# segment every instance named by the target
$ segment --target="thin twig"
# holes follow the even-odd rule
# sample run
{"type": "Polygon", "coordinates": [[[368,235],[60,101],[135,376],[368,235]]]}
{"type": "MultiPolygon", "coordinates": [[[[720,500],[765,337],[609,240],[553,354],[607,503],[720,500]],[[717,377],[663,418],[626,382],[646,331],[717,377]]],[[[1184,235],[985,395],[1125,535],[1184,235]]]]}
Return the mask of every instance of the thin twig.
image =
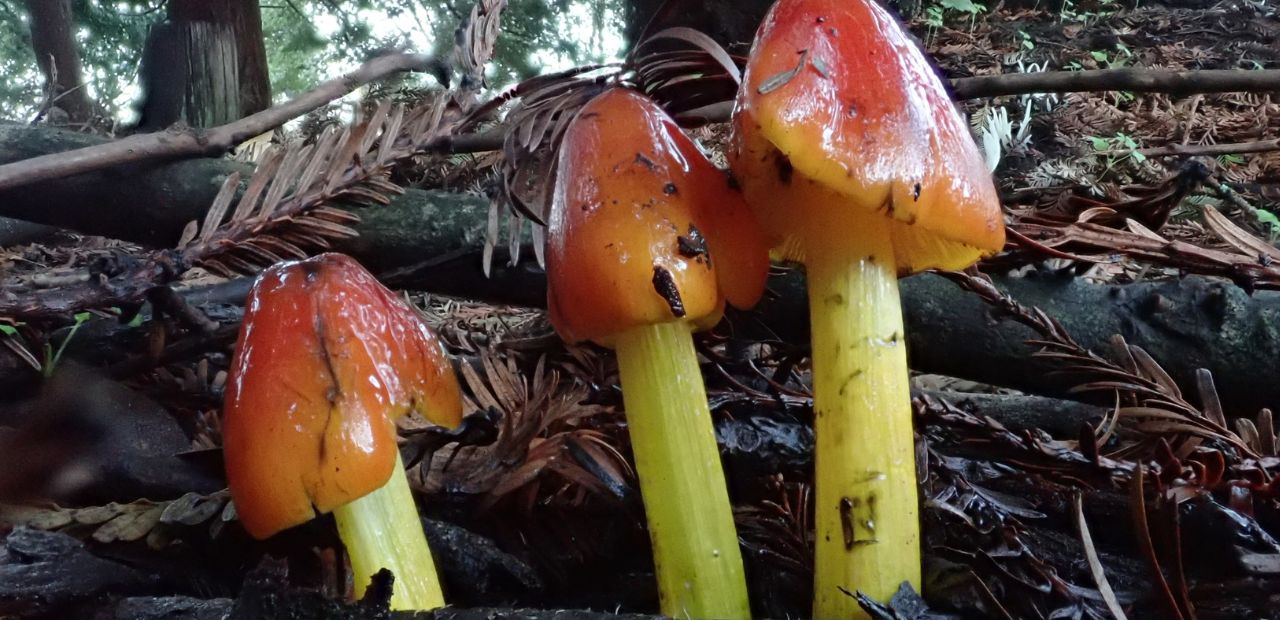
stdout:
{"type": "Polygon", "coordinates": [[[1280,139],[1267,140],[1239,143],[1207,144],[1198,145],[1182,144],[1177,144],[1126,151],[1113,151],[1117,155],[1124,155],[1136,152],[1148,157],[1183,156],[1212,156],[1280,151],[1280,139]]]}
{"type": "Polygon", "coordinates": [[[174,128],[152,134],[140,134],[102,144],[75,150],[36,157],[0,166],[0,191],[34,183],[71,176],[126,164],[185,157],[221,155],[243,141],[273,129],[294,118],[301,116],[349,93],[363,85],[402,71],[424,71],[437,66],[439,61],[429,56],[409,54],[391,54],[374,59],[342,77],[329,81],[290,101],[225,125],[210,129],[174,128]]]}
{"type": "Polygon", "coordinates": [[[1078,493],[1074,499],[1074,509],[1076,522],[1080,536],[1083,550],[1092,576],[1098,589],[1099,593],[1110,612],[1116,620],[1128,620],[1106,577],[1105,572],[1092,539],[1083,511],[1082,496],[1078,493]]]}
{"type": "Polygon", "coordinates": [[[1146,560],[1152,575],[1155,591],[1172,620],[1186,620],[1161,568],[1150,533],[1144,495],[1144,466],[1139,462],[1134,470],[1130,488],[1131,509],[1138,546],[1141,554],[1146,560]]]}
{"type": "Polygon", "coordinates": [[[1231,92],[1266,92],[1280,90],[1280,70],[1204,70],[1174,71],[1139,68],[1019,73],[961,78],[952,81],[954,96],[958,99],[966,99],[1038,93],[1117,91],[1164,93],[1178,95],[1231,92]]]}
{"type": "MultiPolygon", "coordinates": [[[[1280,90],[1280,70],[1206,70],[1174,71],[1138,68],[1018,73],[960,78],[950,80],[954,98],[959,100],[1041,93],[1123,91],[1182,95],[1229,92],[1266,92],[1280,90]]],[[[733,109],[732,100],[699,107],[689,120],[698,123],[727,122],[733,109]]]]}

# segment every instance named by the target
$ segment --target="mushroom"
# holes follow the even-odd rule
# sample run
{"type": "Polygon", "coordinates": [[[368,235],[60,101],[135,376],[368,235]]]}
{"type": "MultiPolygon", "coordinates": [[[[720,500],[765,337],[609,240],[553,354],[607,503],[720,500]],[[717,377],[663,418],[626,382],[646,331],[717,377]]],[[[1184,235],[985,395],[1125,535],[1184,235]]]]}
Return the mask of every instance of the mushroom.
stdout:
{"type": "Polygon", "coordinates": [[[440,344],[415,312],[351,258],[337,254],[324,254],[310,259],[274,265],[257,278],[250,293],[230,370],[222,425],[226,469],[230,489],[241,523],[252,536],[261,539],[310,520],[318,513],[332,512],[351,561],[353,581],[362,591],[377,570],[388,568],[394,574],[393,609],[428,609],[443,606],[443,598],[396,444],[395,419],[413,410],[435,423],[452,427],[461,423],[461,397],[456,378],[440,344]]]}
{"type": "Polygon", "coordinates": [[[720,319],[726,298],[736,306],[751,306],[762,294],[768,268],[767,244],[731,179],[712,164],[655,103],[632,91],[614,87],[593,99],[579,111],[566,130],[559,156],[547,245],[548,299],[551,321],[560,335],[571,343],[589,340],[616,349],[626,416],[652,543],[662,613],[677,618],[748,618],[750,613],[738,540],[691,331],[712,326],[720,319]]]}
{"type": "Polygon", "coordinates": [[[924,56],[886,11],[870,0],[781,0],[771,9],[757,33],[735,109],[730,163],[747,200],[782,257],[805,263],[810,303],[816,446],[815,619],[866,617],[848,592],[859,591],[886,601],[904,580],[920,586],[919,530],[911,408],[897,277],[926,269],[960,269],[1003,248],[1003,218],[991,177],[962,120],[924,56]]]}

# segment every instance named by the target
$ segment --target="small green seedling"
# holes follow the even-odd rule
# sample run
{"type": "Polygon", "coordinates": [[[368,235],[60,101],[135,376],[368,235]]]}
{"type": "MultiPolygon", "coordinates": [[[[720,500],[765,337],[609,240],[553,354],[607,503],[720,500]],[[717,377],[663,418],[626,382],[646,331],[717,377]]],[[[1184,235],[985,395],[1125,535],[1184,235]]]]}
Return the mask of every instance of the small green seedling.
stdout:
{"type": "Polygon", "coordinates": [[[75,322],[66,336],[58,347],[55,352],[51,344],[46,343],[44,347],[45,359],[42,369],[42,373],[45,378],[50,378],[55,370],[66,348],[81,326],[88,321],[91,316],[89,312],[81,312],[74,316],[75,322]]]}

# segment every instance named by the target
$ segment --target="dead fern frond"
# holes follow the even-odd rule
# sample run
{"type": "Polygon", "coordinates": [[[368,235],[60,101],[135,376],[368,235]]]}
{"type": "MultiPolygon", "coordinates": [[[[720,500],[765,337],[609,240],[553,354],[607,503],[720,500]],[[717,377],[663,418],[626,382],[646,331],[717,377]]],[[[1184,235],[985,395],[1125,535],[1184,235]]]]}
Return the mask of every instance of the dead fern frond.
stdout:
{"type": "Polygon", "coordinates": [[[64,531],[73,535],[84,535],[100,543],[145,541],[152,549],[163,549],[193,527],[208,524],[210,537],[216,537],[221,528],[234,518],[234,509],[230,507],[230,493],[224,490],[208,495],[188,493],[174,500],[158,502],[142,499],[127,503],[111,503],[101,506],[69,508],[52,505],[34,505],[0,504],[0,522],[50,531],[64,531]]]}
{"type": "Polygon", "coordinates": [[[740,59],[735,59],[706,34],[689,28],[677,27],[656,32],[642,40],[621,64],[592,65],[527,79],[475,111],[473,118],[487,118],[507,106],[502,126],[503,136],[500,194],[493,195],[486,239],[485,269],[487,274],[493,249],[499,245],[502,212],[508,210],[513,214],[508,236],[513,263],[518,255],[524,219],[533,222],[533,246],[541,263],[543,233],[539,226],[545,224],[554,190],[559,145],[571,120],[588,101],[610,87],[619,86],[642,92],[675,116],[734,99],[741,78],[740,59]]]}
{"type": "MultiPolygon", "coordinates": [[[[1076,343],[1058,322],[1038,308],[1025,306],[997,289],[990,279],[976,272],[942,274],[1006,316],[1038,332],[1042,339],[1027,342],[1041,348],[1034,356],[1053,360],[1063,371],[1083,378],[1070,390],[1075,393],[1099,392],[1116,394],[1121,403],[1113,414],[1119,420],[1104,420],[1095,430],[1095,437],[1110,437],[1112,425],[1119,421],[1140,436],[1167,439],[1180,457],[1188,455],[1205,440],[1217,441],[1238,451],[1242,456],[1255,460],[1260,458],[1256,450],[1228,428],[1221,417],[1188,402],[1175,382],[1144,349],[1126,343],[1118,334],[1112,340],[1113,362],[1076,343]]],[[[1145,449],[1152,449],[1152,443],[1146,442],[1145,449]]]]}
{"type": "Polygon", "coordinates": [[[333,205],[386,205],[403,189],[390,180],[393,166],[420,155],[420,149],[441,132],[446,107],[464,110],[472,108],[476,94],[483,86],[483,68],[492,57],[507,0],[481,0],[458,29],[454,60],[463,82],[447,97],[429,98],[411,110],[400,104],[382,101],[366,119],[359,118],[347,128],[328,127],[312,145],[296,144],[265,154],[238,200],[239,175],[231,175],[224,183],[202,224],[189,223],[178,248],[184,260],[222,275],[252,272],[280,260],[305,257],[309,252],[328,249],[333,242],[358,236],[352,226],[360,221],[357,215],[333,205]]]}
{"type": "MultiPolygon", "coordinates": [[[[459,27],[457,35],[457,44],[454,49],[455,65],[463,76],[455,97],[460,98],[473,98],[477,92],[484,87],[484,68],[493,55],[496,43],[501,33],[501,16],[507,5],[507,0],[481,0],[473,5],[471,12],[459,27]]],[[[469,106],[469,102],[460,102],[469,106]]]]}
{"type": "Polygon", "coordinates": [[[497,440],[488,446],[452,446],[442,449],[419,472],[427,489],[447,488],[452,491],[483,495],[485,505],[491,505],[508,497],[518,497],[526,507],[538,499],[565,498],[571,503],[580,503],[589,495],[617,495],[625,493],[629,481],[634,475],[628,463],[605,434],[593,427],[590,419],[608,411],[602,407],[582,404],[587,397],[583,387],[562,385],[558,372],[547,369],[545,357],[539,359],[530,378],[522,374],[515,358],[486,350],[475,363],[462,365],[460,373],[469,393],[466,405],[469,411],[497,410],[502,417],[497,440]]]}
{"type": "Polygon", "coordinates": [[[333,242],[358,235],[351,226],[359,221],[358,215],[332,205],[385,205],[402,189],[389,180],[393,165],[416,154],[417,148],[435,134],[439,127],[443,102],[438,98],[413,111],[387,102],[380,104],[368,119],[341,130],[330,128],[313,144],[274,148],[261,161],[241,193],[239,174],[228,176],[201,224],[189,222],[178,247],[184,260],[222,275],[252,272],[281,260],[305,257],[312,251],[328,249],[333,242]]]}

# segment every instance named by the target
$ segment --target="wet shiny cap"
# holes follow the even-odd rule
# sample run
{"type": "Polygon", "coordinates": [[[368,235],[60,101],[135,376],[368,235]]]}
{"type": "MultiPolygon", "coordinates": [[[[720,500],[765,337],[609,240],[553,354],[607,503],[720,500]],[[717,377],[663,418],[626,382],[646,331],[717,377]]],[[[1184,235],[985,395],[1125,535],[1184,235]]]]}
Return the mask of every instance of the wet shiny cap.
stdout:
{"type": "Polygon", "coordinates": [[[781,0],[774,5],[757,33],[735,112],[731,163],[750,204],[787,258],[798,260],[826,244],[837,243],[864,217],[890,217],[899,269],[908,272],[929,268],[959,269],[1002,248],[1004,239],[1002,215],[993,182],[963,120],[954,108],[938,76],[895,19],[871,0],[781,0]]]}
{"type": "Polygon", "coordinates": [[[461,422],[460,389],[441,345],[415,312],[351,258],[338,254],[325,254],[307,260],[277,264],[259,276],[250,293],[229,376],[222,426],[227,477],[240,519],[250,534],[261,539],[379,489],[389,478],[396,461],[395,419],[413,410],[435,423],[452,427],[461,422]]]}
{"type": "Polygon", "coordinates": [[[551,320],[562,337],[571,342],[590,340],[608,346],[617,333],[641,325],[683,320],[705,329],[720,319],[725,301],[737,307],[750,307],[761,297],[768,271],[767,242],[733,181],[706,159],[697,147],[655,103],[633,91],[616,87],[598,96],[581,109],[566,131],[560,150],[547,245],[548,299],[551,320]]]}

